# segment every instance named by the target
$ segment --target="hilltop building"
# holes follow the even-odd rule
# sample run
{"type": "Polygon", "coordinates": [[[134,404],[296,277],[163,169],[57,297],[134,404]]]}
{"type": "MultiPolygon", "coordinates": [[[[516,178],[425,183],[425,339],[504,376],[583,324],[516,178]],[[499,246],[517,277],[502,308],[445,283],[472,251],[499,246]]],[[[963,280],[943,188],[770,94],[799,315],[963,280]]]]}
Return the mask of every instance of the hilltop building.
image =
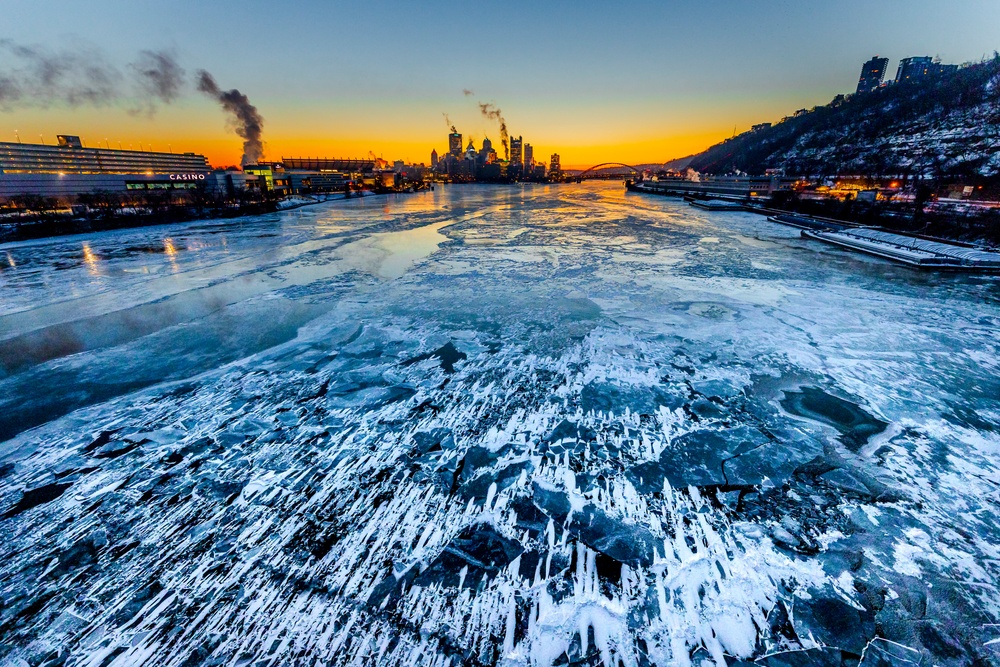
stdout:
{"type": "Polygon", "coordinates": [[[912,57],[903,58],[899,64],[895,81],[897,83],[916,81],[932,75],[934,68],[934,64],[933,59],[929,56],[912,57]]]}
{"type": "Polygon", "coordinates": [[[929,56],[919,56],[902,59],[897,70],[896,83],[919,81],[927,78],[953,75],[958,69],[958,65],[940,63],[939,59],[934,59],[929,56]]]}
{"type": "Polygon", "coordinates": [[[876,55],[863,65],[856,92],[859,94],[872,91],[882,85],[888,64],[888,58],[880,57],[876,55]]]}
{"type": "Polygon", "coordinates": [[[50,197],[70,197],[99,190],[116,192],[153,189],[190,189],[208,181],[212,170],[204,156],[193,153],[171,153],[85,147],[79,136],[71,135],[57,135],[58,145],[12,143],[0,142],[0,197],[28,194],[50,197]]]}

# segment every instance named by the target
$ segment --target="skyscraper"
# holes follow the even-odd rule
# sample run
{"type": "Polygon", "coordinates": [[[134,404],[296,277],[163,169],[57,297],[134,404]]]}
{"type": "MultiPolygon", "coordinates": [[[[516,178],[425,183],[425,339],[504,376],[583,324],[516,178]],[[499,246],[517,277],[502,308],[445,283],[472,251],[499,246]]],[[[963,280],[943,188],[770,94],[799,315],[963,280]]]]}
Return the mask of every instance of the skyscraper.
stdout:
{"type": "Polygon", "coordinates": [[[550,175],[554,175],[558,176],[561,171],[560,155],[556,153],[551,155],[550,160],[550,165],[549,169],[550,175]]]}
{"type": "Polygon", "coordinates": [[[856,93],[869,92],[878,88],[883,82],[888,63],[888,58],[884,58],[875,56],[863,65],[856,93]]]}
{"type": "Polygon", "coordinates": [[[524,163],[526,170],[530,170],[534,166],[533,155],[533,148],[531,144],[524,144],[524,163]]]}
{"type": "Polygon", "coordinates": [[[461,158],[463,153],[462,134],[455,132],[448,135],[449,143],[449,153],[457,158],[461,158]]]}
{"type": "Polygon", "coordinates": [[[436,168],[438,164],[438,155],[436,149],[432,149],[431,156],[431,169],[436,168]]]}
{"type": "Polygon", "coordinates": [[[930,56],[907,57],[900,61],[895,81],[897,83],[910,82],[920,80],[929,76],[935,71],[935,64],[930,56]]]}
{"type": "Polygon", "coordinates": [[[492,161],[491,155],[495,156],[495,152],[493,149],[491,140],[488,137],[483,140],[482,146],[479,152],[479,164],[486,164],[492,161]]]}
{"type": "Polygon", "coordinates": [[[510,136],[510,166],[515,167],[513,166],[519,167],[523,166],[523,156],[522,152],[523,138],[520,135],[516,138],[510,136]]]}

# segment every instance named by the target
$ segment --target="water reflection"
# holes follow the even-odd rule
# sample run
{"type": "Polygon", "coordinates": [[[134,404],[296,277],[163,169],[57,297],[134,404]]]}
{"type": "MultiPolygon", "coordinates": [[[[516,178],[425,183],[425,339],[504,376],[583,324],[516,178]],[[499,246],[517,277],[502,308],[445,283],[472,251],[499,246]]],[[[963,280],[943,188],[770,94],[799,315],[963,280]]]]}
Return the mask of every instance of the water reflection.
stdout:
{"type": "Polygon", "coordinates": [[[172,272],[176,273],[180,270],[176,260],[177,250],[172,239],[166,237],[163,241],[164,249],[172,268],[172,272]]]}
{"type": "Polygon", "coordinates": [[[84,242],[82,245],[83,253],[83,259],[89,273],[93,276],[102,276],[103,272],[100,265],[100,258],[91,248],[88,243],[84,242]]]}

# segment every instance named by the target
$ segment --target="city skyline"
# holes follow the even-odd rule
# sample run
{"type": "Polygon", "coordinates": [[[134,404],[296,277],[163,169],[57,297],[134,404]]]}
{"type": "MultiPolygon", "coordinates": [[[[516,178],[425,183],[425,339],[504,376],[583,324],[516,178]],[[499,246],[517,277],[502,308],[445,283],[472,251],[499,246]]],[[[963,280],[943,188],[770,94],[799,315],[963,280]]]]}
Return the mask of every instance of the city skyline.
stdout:
{"type": "Polygon", "coordinates": [[[16,49],[25,47],[55,57],[73,56],[77,67],[105,64],[126,78],[137,55],[146,49],[170,53],[184,71],[184,85],[172,101],[151,111],[131,92],[70,106],[55,99],[0,97],[0,141],[21,141],[54,143],[56,133],[80,134],[89,144],[204,153],[216,167],[239,163],[242,143],[228,127],[218,105],[193,87],[198,69],[210,71],[222,89],[239,88],[264,117],[264,151],[269,159],[299,155],[366,156],[370,150],[385,159],[427,163],[431,147],[443,154],[450,123],[478,145],[488,136],[498,145],[498,126],[480,113],[479,103],[494,102],[502,108],[512,134],[529,137],[539,156],[559,151],[566,167],[585,166],[612,159],[635,163],[660,162],[697,152],[756,123],[774,121],[796,109],[828,102],[836,94],[854,92],[859,65],[876,53],[890,58],[890,69],[903,58],[930,54],[952,64],[979,59],[997,46],[988,26],[1000,19],[996,3],[970,2],[944,7],[928,2],[892,3],[876,8],[854,2],[817,23],[815,10],[784,2],[752,9],[727,1],[712,8],[644,6],[623,11],[597,4],[576,12],[556,5],[540,8],[514,3],[499,9],[437,3],[430,7],[380,10],[302,2],[296,10],[259,22],[269,5],[251,2],[238,16],[213,7],[199,8],[197,19],[178,11],[147,20],[142,5],[49,3],[55,12],[37,12],[37,4],[10,2],[0,37],[0,80],[28,67],[16,49]],[[519,27],[508,40],[491,39],[488,31],[509,21],[519,27]],[[632,12],[641,12],[649,19],[637,31],[632,12]],[[768,40],[778,30],[789,39],[768,40]]]}

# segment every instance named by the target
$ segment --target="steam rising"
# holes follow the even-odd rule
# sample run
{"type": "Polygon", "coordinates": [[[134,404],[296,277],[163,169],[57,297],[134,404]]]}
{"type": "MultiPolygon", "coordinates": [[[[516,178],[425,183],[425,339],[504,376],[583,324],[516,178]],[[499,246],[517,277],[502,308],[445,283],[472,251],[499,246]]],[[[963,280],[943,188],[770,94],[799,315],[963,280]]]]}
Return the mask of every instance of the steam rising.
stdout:
{"type": "Polygon", "coordinates": [[[255,106],[249,103],[248,97],[236,89],[225,91],[220,89],[211,74],[203,70],[199,70],[197,85],[198,90],[216,99],[225,111],[231,115],[231,120],[236,134],[244,139],[242,165],[254,164],[263,157],[263,147],[262,138],[263,119],[255,106]]]}
{"type": "Polygon", "coordinates": [[[509,138],[506,123],[499,108],[495,103],[485,103],[479,102],[479,107],[482,114],[485,118],[499,122],[499,128],[501,140],[504,150],[504,156],[505,160],[509,160],[509,138]]]}

